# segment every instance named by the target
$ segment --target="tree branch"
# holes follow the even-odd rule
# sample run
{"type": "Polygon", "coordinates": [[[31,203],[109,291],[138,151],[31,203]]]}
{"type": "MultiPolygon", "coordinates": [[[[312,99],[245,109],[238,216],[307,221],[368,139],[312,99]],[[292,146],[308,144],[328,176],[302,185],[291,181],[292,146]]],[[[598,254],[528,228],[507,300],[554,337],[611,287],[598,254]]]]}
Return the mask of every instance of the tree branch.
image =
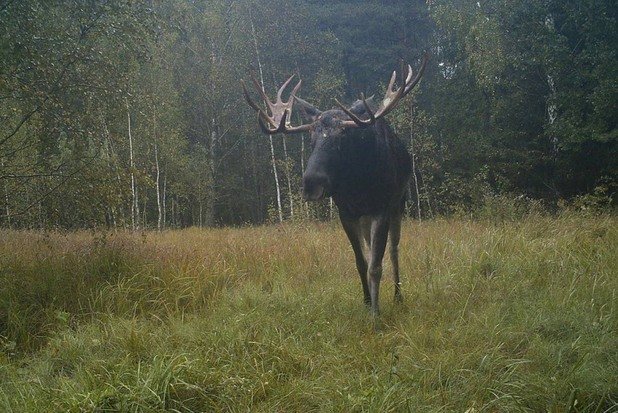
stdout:
{"type": "MultiPolygon", "coordinates": [[[[49,99],[51,94],[57,90],[60,83],[65,76],[69,68],[73,65],[81,58],[75,57],[64,65],[57,79],[55,80],[51,89],[40,104],[31,111],[24,115],[21,120],[11,132],[0,140],[0,147],[4,144],[16,134],[30,118],[42,108],[49,99]]],[[[82,26],[79,42],[83,41],[87,36],[88,33],[105,13],[103,9],[99,13],[95,15],[88,25],[82,26]]],[[[0,7],[0,12],[11,4],[12,0],[7,0],[8,2],[2,7],[0,7]]],[[[102,4],[102,8],[108,4],[107,0],[102,4]]]]}
{"type": "MultiPolygon", "coordinates": [[[[62,181],[45,193],[35,201],[31,203],[22,210],[16,213],[11,213],[10,217],[15,217],[24,215],[31,209],[44,200],[52,194],[59,188],[64,185],[67,181],[85,169],[88,164],[84,164],[84,165],[78,168],[70,174],[66,175],[62,181]]],[[[5,214],[0,216],[0,218],[5,218],[8,216],[5,214]]]]}

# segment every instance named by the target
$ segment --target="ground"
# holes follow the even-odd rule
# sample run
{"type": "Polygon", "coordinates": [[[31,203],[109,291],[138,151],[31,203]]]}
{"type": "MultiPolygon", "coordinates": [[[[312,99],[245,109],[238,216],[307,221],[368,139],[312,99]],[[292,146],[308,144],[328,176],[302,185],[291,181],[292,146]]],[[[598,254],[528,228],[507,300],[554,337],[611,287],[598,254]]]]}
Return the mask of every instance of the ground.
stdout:
{"type": "Polygon", "coordinates": [[[339,225],[312,223],[230,229],[188,229],[161,233],[53,232],[0,231],[0,412],[129,411],[133,412],[200,411],[277,412],[401,411],[424,412],[591,412],[618,411],[618,321],[616,292],[618,285],[618,220],[612,217],[565,214],[557,217],[531,216],[520,221],[478,222],[459,219],[404,224],[401,253],[404,304],[394,304],[390,266],[386,265],[382,283],[380,320],[374,320],[362,304],[362,292],[350,247],[339,225]]]}

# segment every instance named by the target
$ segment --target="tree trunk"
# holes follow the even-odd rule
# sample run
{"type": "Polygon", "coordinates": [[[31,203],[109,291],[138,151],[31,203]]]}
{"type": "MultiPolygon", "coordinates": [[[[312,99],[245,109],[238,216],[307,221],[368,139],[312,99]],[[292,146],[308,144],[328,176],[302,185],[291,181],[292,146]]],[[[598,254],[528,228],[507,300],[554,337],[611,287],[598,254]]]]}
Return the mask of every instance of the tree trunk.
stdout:
{"type": "Polygon", "coordinates": [[[158,232],[162,230],[163,217],[161,200],[160,185],[160,169],[158,155],[158,146],[155,139],[155,155],[156,177],[156,189],[157,205],[158,213],[157,226],[158,232]]]}
{"type": "Polygon", "coordinates": [[[269,135],[270,148],[271,152],[271,158],[276,188],[277,206],[279,222],[283,222],[282,204],[281,199],[281,194],[279,180],[276,165],[276,160],[274,150],[273,139],[272,135],[269,135]]]}
{"type": "MultiPolygon", "coordinates": [[[[550,148],[551,169],[550,176],[551,184],[547,186],[550,187],[553,193],[555,203],[559,202],[560,194],[556,184],[557,179],[556,172],[558,168],[559,144],[558,134],[552,133],[550,137],[551,149],[550,148]]],[[[547,76],[547,80],[550,92],[547,101],[547,105],[548,123],[551,127],[556,121],[558,114],[557,105],[555,101],[556,91],[556,87],[555,82],[552,76],[548,74],[547,76]]]]}
{"type": "Polygon", "coordinates": [[[162,205],[163,212],[162,217],[162,228],[165,228],[167,223],[166,219],[167,217],[166,199],[167,193],[167,176],[168,175],[164,174],[163,183],[162,205]]]}
{"type": "MultiPolygon", "coordinates": [[[[550,180],[550,183],[545,185],[552,191],[555,204],[560,197],[560,193],[557,187],[557,180],[556,172],[558,168],[559,142],[558,134],[555,134],[551,127],[556,121],[558,114],[556,99],[556,83],[553,76],[549,73],[546,73],[546,76],[549,92],[546,102],[547,108],[547,121],[550,127],[550,137],[549,137],[551,145],[550,150],[550,167],[548,179],[550,180]]],[[[554,15],[550,13],[545,18],[545,25],[552,33],[556,32],[554,15]]],[[[547,67],[547,72],[551,71],[551,69],[547,67]]]]}
{"type": "Polygon", "coordinates": [[[131,208],[131,216],[132,230],[135,231],[139,226],[139,208],[137,196],[137,190],[135,181],[134,170],[133,145],[131,127],[131,117],[128,99],[125,98],[127,112],[128,134],[129,144],[130,168],[131,186],[132,201],[131,208]]]}
{"type": "MultiPolygon", "coordinates": [[[[269,135],[269,139],[271,154],[271,158],[276,189],[277,201],[277,206],[279,222],[283,222],[283,217],[281,199],[281,193],[280,188],[279,179],[276,166],[276,160],[274,150],[273,138],[272,135],[269,135]]],[[[264,92],[264,81],[263,70],[260,58],[258,45],[257,38],[253,21],[250,16],[251,22],[251,26],[256,56],[259,71],[261,87],[264,92]]]]}
{"type": "Polygon", "coordinates": [[[176,228],[180,228],[182,225],[182,214],[180,211],[180,200],[177,196],[176,199],[176,219],[175,217],[176,224],[176,228]]]}
{"type": "Polygon", "coordinates": [[[294,200],[292,192],[291,174],[290,165],[290,161],[288,155],[285,135],[283,135],[282,138],[284,152],[285,166],[286,175],[288,190],[288,194],[290,211],[290,215],[291,219],[294,219],[294,200]]]}
{"type": "Polygon", "coordinates": [[[42,202],[40,199],[38,202],[38,214],[39,230],[43,230],[44,228],[44,223],[42,209],[42,202]]]}
{"type": "MultiPolygon", "coordinates": [[[[5,178],[4,183],[5,201],[5,205],[6,217],[9,230],[12,227],[11,216],[9,200],[9,194],[7,181],[5,178]]],[[[4,159],[2,159],[1,164],[2,169],[4,172],[4,159]]]]}
{"type": "MultiPolygon", "coordinates": [[[[108,150],[109,162],[109,166],[115,173],[118,186],[116,189],[117,193],[120,194],[119,199],[122,199],[122,180],[120,174],[120,169],[118,164],[118,160],[111,137],[106,121],[101,113],[102,119],[102,124],[105,136],[106,146],[108,150]]],[[[120,207],[118,214],[116,211],[116,206],[111,206],[114,217],[113,221],[115,228],[117,225],[115,216],[119,215],[123,228],[127,229],[126,228],[126,218],[124,209],[122,203],[118,206],[120,207]]]]}
{"type": "MultiPolygon", "coordinates": [[[[301,179],[304,175],[305,171],[305,141],[304,134],[301,134],[301,179]]],[[[302,196],[301,198],[301,205],[304,206],[304,209],[306,217],[309,218],[310,212],[309,210],[309,206],[307,202],[302,201],[302,196]]]]}
{"type": "Polygon", "coordinates": [[[176,228],[175,221],[175,205],[174,198],[172,195],[171,202],[171,224],[172,228],[176,228]]]}
{"type": "Polygon", "coordinates": [[[143,198],[143,202],[142,221],[142,228],[146,229],[147,227],[147,198],[145,195],[143,198]]]}
{"type": "Polygon", "coordinates": [[[412,173],[415,191],[416,198],[417,216],[418,221],[421,222],[421,214],[420,195],[419,191],[418,178],[416,168],[416,156],[414,144],[414,103],[412,99],[410,99],[410,145],[412,165],[412,173]]]}
{"type": "Polygon", "coordinates": [[[251,144],[251,157],[252,173],[253,183],[255,191],[255,198],[257,202],[257,206],[253,208],[255,213],[254,217],[256,222],[262,223],[264,219],[263,214],[263,205],[262,198],[261,189],[258,170],[258,166],[257,159],[259,159],[259,147],[256,140],[252,140],[251,144]]]}
{"type": "Polygon", "coordinates": [[[431,206],[431,204],[429,192],[427,188],[427,186],[424,180],[422,180],[422,185],[425,192],[425,196],[428,208],[428,212],[431,219],[432,218],[434,217],[433,210],[431,206]]]}

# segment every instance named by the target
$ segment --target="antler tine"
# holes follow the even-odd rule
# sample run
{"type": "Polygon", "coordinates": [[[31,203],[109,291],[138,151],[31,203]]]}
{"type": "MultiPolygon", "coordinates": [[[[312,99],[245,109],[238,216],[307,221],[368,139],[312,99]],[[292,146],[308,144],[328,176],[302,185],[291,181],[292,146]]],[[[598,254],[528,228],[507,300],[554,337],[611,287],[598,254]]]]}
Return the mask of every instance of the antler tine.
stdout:
{"type": "Polygon", "coordinates": [[[401,80],[401,84],[396,93],[396,99],[397,99],[401,98],[402,94],[405,89],[406,83],[407,73],[406,75],[405,65],[403,59],[401,59],[400,62],[400,69],[401,75],[400,73],[401,80]]]}
{"type": "Polygon", "coordinates": [[[289,126],[287,121],[288,111],[286,110],[283,114],[279,125],[272,125],[276,127],[273,129],[269,128],[266,123],[272,123],[268,117],[262,112],[258,112],[258,122],[260,127],[264,133],[270,135],[280,133],[285,133],[289,134],[309,131],[312,127],[312,124],[301,125],[294,127],[289,126]]]}
{"type": "Polygon", "coordinates": [[[387,92],[390,91],[394,90],[393,89],[397,74],[396,71],[393,71],[392,75],[387,88],[387,92]]]}
{"type": "Polygon", "coordinates": [[[254,76],[251,77],[255,87],[266,104],[268,108],[268,112],[262,109],[250,96],[246,86],[245,82],[241,80],[244,97],[247,102],[258,114],[258,122],[261,129],[264,133],[270,135],[278,133],[297,133],[311,130],[313,124],[295,126],[291,126],[289,119],[291,117],[295,96],[302,84],[301,79],[294,87],[287,102],[282,102],[282,94],[295,76],[291,76],[279,89],[277,93],[277,99],[275,103],[270,100],[261,86],[254,76]]]}
{"type": "Polygon", "coordinates": [[[277,93],[277,103],[281,103],[282,101],[282,94],[285,89],[289,84],[293,78],[295,76],[293,75],[289,77],[279,89],[277,93]]]}
{"type": "Polygon", "coordinates": [[[290,95],[289,96],[288,101],[284,104],[286,108],[287,111],[289,111],[289,118],[288,118],[286,126],[290,126],[291,119],[290,119],[292,115],[292,110],[294,103],[296,93],[297,93],[301,86],[303,80],[299,80],[299,81],[293,89],[290,95]]]}
{"type": "Polygon", "coordinates": [[[418,72],[413,80],[407,84],[406,88],[405,93],[404,95],[410,92],[416,85],[420,80],[425,70],[427,62],[428,62],[429,58],[429,53],[425,52],[423,56],[423,58],[419,72],[418,72]]]}
{"type": "Polygon", "coordinates": [[[280,125],[276,125],[269,117],[262,112],[258,112],[258,122],[260,127],[265,134],[269,134],[269,135],[277,133],[280,128],[280,125]],[[271,129],[269,125],[275,126],[274,127],[274,129],[271,129]]]}
{"type": "MultiPolygon", "coordinates": [[[[264,112],[251,98],[246,87],[244,80],[241,80],[241,83],[245,99],[250,106],[261,115],[265,117],[271,125],[275,126],[274,122],[269,119],[264,112]]],[[[258,88],[256,89],[260,90],[262,89],[258,88]]],[[[267,99],[266,102],[268,102],[269,103],[267,99]]]]}
{"type": "Polygon", "coordinates": [[[411,66],[407,64],[407,70],[404,71],[402,60],[402,76],[402,85],[395,91],[389,88],[387,91],[381,107],[376,114],[376,118],[381,118],[390,112],[396,105],[416,84],[420,80],[424,66],[414,79],[410,84],[410,80],[413,72],[411,66]],[[403,73],[407,72],[407,74],[403,73]]]}
{"type": "Polygon", "coordinates": [[[242,90],[243,88],[243,94],[247,102],[255,111],[259,112],[262,110],[251,98],[245,84],[244,80],[241,80],[242,90]]]}
{"type": "Polygon", "coordinates": [[[282,115],[280,122],[277,125],[269,116],[265,115],[263,111],[258,112],[258,121],[264,133],[269,134],[274,134],[286,131],[286,126],[287,110],[285,110],[282,115]],[[274,129],[271,129],[267,124],[273,125],[274,129]]]}
{"type": "Polygon", "coordinates": [[[364,107],[366,111],[369,115],[371,124],[375,123],[376,119],[374,114],[372,110],[370,108],[366,100],[365,94],[363,93],[361,93],[361,99],[363,103],[364,107]]]}
{"type": "Polygon", "coordinates": [[[265,103],[267,104],[268,108],[272,110],[273,105],[272,103],[266,94],[263,88],[256,78],[252,75],[251,74],[251,78],[253,82],[256,89],[261,96],[265,103]]]}
{"type": "Polygon", "coordinates": [[[406,78],[405,84],[407,85],[410,81],[412,79],[413,71],[412,67],[408,63],[407,67],[408,71],[408,74],[406,78]]]}
{"type": "Polygon", "coordinates": [[[377,120],[383,117],[392,111],[399,101],[412,90],[420,80],[423,74],[429,57],[427,51],[423,57],[423,61],[418,73],[415,76],[411,65],[405,65],[403,60],[400,61],[400,65],[401,85],[396,89],[394,88],[398,75],[397,71],[393,71],[383,99],[378,110],[374,114],[369,107],[364,96],[362,98],[365,109],[370,116],[370,120],[362,120],[348,109],[343,106],[339,101],[335,99],[337,105],[353,120],[344,122],[345,127],[365,127],[373,125],[377,120]]]}
{"type": "Polygon", "coordinates": [[[285,131],[285,124],[287,115],[287,111],[284,111],[281,119],[278,125],[272,122],[273,121],[262,112],[258,112],[258,120],[263,131],[268,134],[273,134],[285,131]],[[268,123],[276,128],[272,129],[265,124],[268,123]]]}
{"type": "Polygon", "coordinates": [[[288,103],[292,103],[293,104],[296,94],[300,88],[302,83],[302,78],[293,89],[290,95],[290,97],[288,101],[288,103]]]}
{"type": "Polygon", "coordinates": [[[371,116],[373,120],[366,121],[361,119],[344,106],[344,105],[335,98],[336,99],[334,99],[337,105],[343,112],[351,118],[354,123],[355,124],[360,127],[365,127],[370,126],[374,121],[375,123],[375,119],[372,112],[371,116]]]}

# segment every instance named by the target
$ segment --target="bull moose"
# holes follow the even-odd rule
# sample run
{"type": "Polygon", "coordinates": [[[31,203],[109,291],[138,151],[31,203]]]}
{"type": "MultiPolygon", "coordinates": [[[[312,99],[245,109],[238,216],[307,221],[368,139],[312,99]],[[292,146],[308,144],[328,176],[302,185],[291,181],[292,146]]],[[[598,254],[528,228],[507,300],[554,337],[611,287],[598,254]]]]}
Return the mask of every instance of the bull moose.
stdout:
{"type": "Polygon", "coordinates": [[[274,104],[254,77],[253,83],[267,107],[266,112],[251,99],[244,82],[242,86],[245,98],[250,106],[258,113],[258,124],[265,134],[293,134],[307,132],[311,135],[312,150],[303,178],[303,197],[311,202],[331,196],[338,208],[341,223],[354,251],[357,269],[361,280],[365,303],[376,316],[379,312],[379,287],[382,274],[382,263],[388,239],[390,234],[390,251],[395,287],[395,302],[402,302],[398,255],[402,216],[407,186],[411,173],[411,159],[405,147],[384,118],[419,82],[429,57],[425,53],[418,73],[414,76],[410,65],[402,65],[400,85],[396,89],[397,71],[393,72],[382,102],[376,105],[371,97],[367,99],[363,96],[348,108],[335,99],[338,108],[322,111],[296,96],[302,81],[294,87],[287,102],[282,101],[282,94],[292,80],[293,75],[279,89],[274,104]],[[306,124],[291,126],[292,109],[297,103],[301,114],[306,124]],[[366,258],[363,243],[369,248],[366,258]]]}

